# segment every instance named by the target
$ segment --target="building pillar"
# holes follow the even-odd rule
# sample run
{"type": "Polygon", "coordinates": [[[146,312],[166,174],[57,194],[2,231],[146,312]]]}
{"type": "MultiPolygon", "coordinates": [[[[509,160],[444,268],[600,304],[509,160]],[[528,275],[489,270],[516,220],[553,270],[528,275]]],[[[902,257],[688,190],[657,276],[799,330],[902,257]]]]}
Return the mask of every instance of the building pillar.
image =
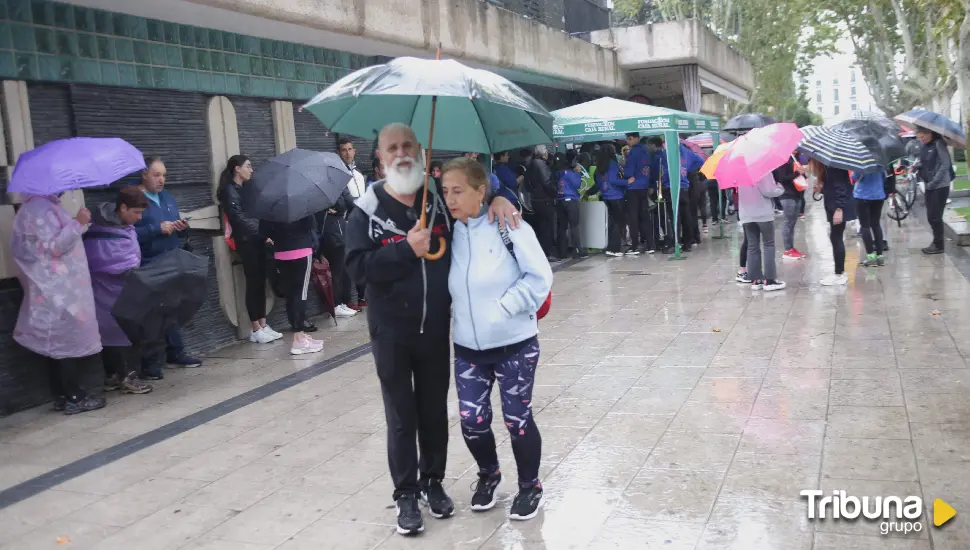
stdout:
{"type": "MultiPolygon", "coordinates": [[[[220,304],[229,321],[237,328],[237,338],[248,338],[251,333],[251,329],[245,304],[245,289],[246,281],[241,265],[234,265],[233,253],[229,248],[223,236],[214,236],[212,242],[220,304]]],[[[223,96],[214,96],[209,101],[207,111],[207,127],[210,140],[211,164],[211,190],[214,202],[218,202],[216,195],[220,176],[230,156],[239,154],[239,137],[235,110],[229,99],[223,96]]]]}
{"type": "Polygon", "coordinates": [[[274,130],[274,135],[277,154],[281,154],[296,148],[297,146],[296,140],[295,123],[292,103],[287,101],[272,101],[271,108],[274,130]]]}
{"type": "Polygon", "coordinates": [[[692,113],[700,113],[702,100],[701,95],[701,89],[698,65],[694,64],[691,64],[682,66],[682,82],[685,110],[692,113]]]}

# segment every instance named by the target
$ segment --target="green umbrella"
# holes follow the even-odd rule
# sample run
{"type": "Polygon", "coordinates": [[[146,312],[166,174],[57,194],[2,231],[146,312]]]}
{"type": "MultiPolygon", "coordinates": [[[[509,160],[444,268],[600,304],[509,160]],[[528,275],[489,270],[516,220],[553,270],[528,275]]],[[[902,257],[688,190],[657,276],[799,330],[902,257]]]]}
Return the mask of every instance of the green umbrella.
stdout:
{"type": "MultiPolygon", "coordinates": [[[[611,98],[606,97],[557,110],[551,114],[555,117],[553,135],[557,144],[622,139],[629,133],[637,133],[641,135],[663,135],[667,144],[666,151],[668,166],[680,166],[679,133],[719,132],[720,122],[717,117],[708,116],[611,98]]],[[[679,214],[678,204],[680,191],[679,175],[672,173],[670,191],[673,204],[675,252],[674,259],[681,259],[681,246],[677,237],[679,214]]]]}
{"type": "Polygon", "coordinates": [[[436,116],[438,123],[433,136],[450,150],[483,153],[494,153],[552,141],[552,115],[524,90],[506,79],[488,71],[470,68],[454,60],[431,60],[403,57],[384,64],[363,68],[341,79],[310,100],[303,108],[314,114],[333,132],[374,138],[381,128],[391,123],[405,123],[413,129],[424,146],[430,148],[428,141],[432,120],[432,100],[437,97],[436,116]]]}

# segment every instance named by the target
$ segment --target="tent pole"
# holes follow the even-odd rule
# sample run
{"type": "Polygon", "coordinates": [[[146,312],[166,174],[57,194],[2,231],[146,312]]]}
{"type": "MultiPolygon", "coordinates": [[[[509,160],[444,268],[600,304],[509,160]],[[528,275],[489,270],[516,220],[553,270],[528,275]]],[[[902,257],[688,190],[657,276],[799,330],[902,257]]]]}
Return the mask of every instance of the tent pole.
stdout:
{"type": "Polygon", "coordinates": [[[671,260],[681,260],[686,259],[681,252],[681,244],[679,240],[679,225],[680,217],[679,208],[681,167],[680,162],[680,147],[679,136],[677,132],[668,130],[664,132],[664,136],[666,149],[666,155],[668,166],[668,178],[670,181],[670,193],[671,207],[673,218],[674,254],[667,259],[671,260]]]}

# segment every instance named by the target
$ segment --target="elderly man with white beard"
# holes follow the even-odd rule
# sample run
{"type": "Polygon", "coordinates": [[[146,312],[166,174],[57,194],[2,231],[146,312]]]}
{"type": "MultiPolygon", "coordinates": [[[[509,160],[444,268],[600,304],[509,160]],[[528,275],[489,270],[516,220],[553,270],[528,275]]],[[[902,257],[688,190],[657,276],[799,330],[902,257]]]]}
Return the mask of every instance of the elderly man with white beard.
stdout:
{"type": "MultiPolygon", "coordinates": [[[[387,177],[369,187],[350,216],[346,236],[346,262],[355,283],[368,285],[368,323],[376,367],[382,390],[388,434],[388,459],[394,488],[393,497],[396,502],[398,534],[413,535],[425,530],[418,501],[425,501],[432,516],[440,519],[452,516],[455,507],[441,485],[445,475],[448,438],[447,396],[450,384],[450,296],[448,288],[450,252],[433,262],[423,258],[440,236],[450,242],[452,221],[438,185],[430,185],[427,208],[428,229],[419,228],[425,165],[420,146],[413,131],[404,124],[390,124],[379,133],[378,154],[387,177]]],[[[518,212],[506,198],[493,199],[488,216],[518,228],[518,212]]]]}

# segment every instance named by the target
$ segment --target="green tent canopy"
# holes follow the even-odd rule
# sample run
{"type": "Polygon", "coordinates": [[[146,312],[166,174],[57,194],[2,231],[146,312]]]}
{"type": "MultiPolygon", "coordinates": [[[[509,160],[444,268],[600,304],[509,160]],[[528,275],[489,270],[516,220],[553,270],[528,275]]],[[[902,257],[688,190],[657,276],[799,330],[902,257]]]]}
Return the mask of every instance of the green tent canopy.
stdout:
{"type": "MultiPolygon", "coordinates": [[[[606,97],[554,111],[553,136],[558,145],[583,142],[624,139],[627,133],[638,133],[642,135],[663,135],[666,143],[679,145],[679,133],[720,132],[720,120],[715,117],[692,113],[606,97]]],[[[673,208],[675,253],[672,259],[681,259],[681,244],[677,235],[679,224],[679,208],[673,208]]],[[[680,147],[666,147],[667,166],[681,166],[680,147]]],[[[673,204],[679,204],[680,197],[679,174],[670,176],[671,184],[670,194],[673,204]]]]}
{"type": "Polygon", "coordinates": [[[638,132],[642,135],[658,135],[670,131],[681,133],[717,132],[720,128],[719,118],[606,97],[554,111],[553,136],[557,143],[567,143],[623,139],[627,133],[638,132]]]}

